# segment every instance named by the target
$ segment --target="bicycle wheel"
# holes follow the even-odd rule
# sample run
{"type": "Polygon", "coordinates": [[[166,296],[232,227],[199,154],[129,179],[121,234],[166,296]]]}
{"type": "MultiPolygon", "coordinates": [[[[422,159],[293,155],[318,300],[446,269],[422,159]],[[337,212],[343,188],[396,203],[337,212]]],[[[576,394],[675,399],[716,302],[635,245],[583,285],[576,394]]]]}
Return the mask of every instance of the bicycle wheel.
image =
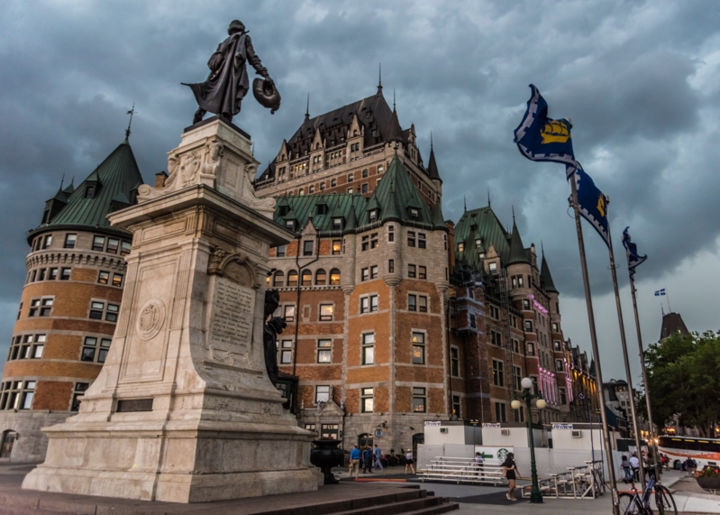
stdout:
{"type": "Polygon", "coordinates": [[[643,515],[646,513],[639,500],[637,496],[627,493],[623,493],[619,495],[619,513],[622,515],[643,515]]]}
{"type": "Polygon", "coordinates": [[[673,497],[669,490],[665,487],[661,485],[655,485],[655,501],[658,513],[663,514],[677,515],[677,508],[673,497]]]}

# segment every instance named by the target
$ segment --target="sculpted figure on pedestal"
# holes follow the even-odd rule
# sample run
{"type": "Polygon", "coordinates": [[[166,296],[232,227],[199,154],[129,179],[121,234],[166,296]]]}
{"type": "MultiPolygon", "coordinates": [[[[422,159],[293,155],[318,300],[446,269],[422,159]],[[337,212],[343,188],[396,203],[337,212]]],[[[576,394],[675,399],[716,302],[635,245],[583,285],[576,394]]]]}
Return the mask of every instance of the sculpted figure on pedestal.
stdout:
{"type": "Polygon", "coordinates": [[[264,317],[265,323],[263,340],[265,361],[268,374],[273,383],[277,382],[278,377],[277,352],[277,335],[281,333],[287,325],[283,317],[273,317],[267,320],[277,308],[279,304],[279,294],[278,290],[266,290],[265,295],[264,317]]]}

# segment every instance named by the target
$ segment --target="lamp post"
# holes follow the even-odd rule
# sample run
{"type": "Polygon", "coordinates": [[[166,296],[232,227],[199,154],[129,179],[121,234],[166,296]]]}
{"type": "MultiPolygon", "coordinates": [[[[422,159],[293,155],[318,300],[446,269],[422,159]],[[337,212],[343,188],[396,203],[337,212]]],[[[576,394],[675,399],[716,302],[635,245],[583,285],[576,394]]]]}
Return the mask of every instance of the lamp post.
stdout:
{"type": "Polygon", "coordinates": [[[533,382],[529,377],[525,377],[521,381],[522,392],[519,399],[514,399],[511,403],[512,409],[520,409],[522,405],[521,400],[524,400],[527,410],[527,416],[528,436],[530,443],[532,485],[530,503],[543,503],[543,501],[538,482],[534,448],[534,440],[532,432],[531,401],[535,399],[535,404],[538,409],[542,409],[546,407],[546,401],[538,394],[533,392],[533,382]]]}

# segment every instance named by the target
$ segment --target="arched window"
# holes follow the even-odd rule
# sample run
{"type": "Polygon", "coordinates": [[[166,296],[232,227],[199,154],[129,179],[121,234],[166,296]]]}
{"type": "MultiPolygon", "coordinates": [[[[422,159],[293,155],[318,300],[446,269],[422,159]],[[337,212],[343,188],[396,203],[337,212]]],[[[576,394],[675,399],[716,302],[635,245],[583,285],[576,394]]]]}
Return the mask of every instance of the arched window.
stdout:
{"type": "Polygon", "coordinates": [[[330,284],[333,285],[340,285],[341,279],[341,274],[339,269],[333,268],[330,272],[330,284]]]}
{"type": "Polygon", "coordinates": [[[315,280],[315,284],[318,285],[325,285],[327,281],[327,275],[325,270],[323,269],[319,269],[316,271],[315,280]]]}
{"type": "Polygon", "coordinates": [[[286,286],[297,286],[298,282],[298,275],[297,271],[291,269],[288,273],[286,286]]]}
{"type": "Polygon", "coordinates": [[[302,273],[302,286],[311,286],[312,284],[312,272],[309,270],[304,270],[302,273]]]}
{"type": "Polygon", "coordinates": [[[284,272],[280,270],[277,270],[274,275],[273,280],[273,286],[276,287],[281,287],[283,286],[284,276],[284,272]]]}

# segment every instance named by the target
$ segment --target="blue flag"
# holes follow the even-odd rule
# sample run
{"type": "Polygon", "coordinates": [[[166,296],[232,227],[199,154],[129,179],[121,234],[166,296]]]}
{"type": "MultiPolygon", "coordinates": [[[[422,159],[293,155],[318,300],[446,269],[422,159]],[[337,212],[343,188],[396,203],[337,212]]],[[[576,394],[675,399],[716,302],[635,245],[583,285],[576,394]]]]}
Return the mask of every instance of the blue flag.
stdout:
{"type": "Polygon", "coordinates": [[[636,244],[632,242],[628,231],[629,227],[628,225],[623,232],[622,243],[626,250],[629,272],[632,277],[634,275],[636,267],[641,264],[647,259],[647,255],[641,256],[638,253],[636,244]]]}
{"type": "Polygon", "coordinates": [[[665,288],[661,288],[663,289],[657,290],[654,293],[655,296],[664,296],[666,295],[665,288]]]}
{"type": "Polygon", "coordinates": [[[578,206],[580,214],[594,227],[609,247],[610,243],[609,226],[607,214],[607,208],[609,201],[608,197],[601,192],[595,185],[590,176],[582,170],[578,163],[578,168],[568,166],[566,170],[566,176],[568,180],[574,180],[577,188],[578,206]]]}
{"type": "Polygon", "coordinates": [[[572,147],[571,131],[572,125],[567,119],[554,120],[547,117],[548,105],[535,86],[530,84],[532,94],[527,103],[527,107],[524,117],[514,132],[514,139],[521,153],[531,160],[536,161],[549,161],[558,162],[576,167],[580,167],[575,159],[572,147]]]}

